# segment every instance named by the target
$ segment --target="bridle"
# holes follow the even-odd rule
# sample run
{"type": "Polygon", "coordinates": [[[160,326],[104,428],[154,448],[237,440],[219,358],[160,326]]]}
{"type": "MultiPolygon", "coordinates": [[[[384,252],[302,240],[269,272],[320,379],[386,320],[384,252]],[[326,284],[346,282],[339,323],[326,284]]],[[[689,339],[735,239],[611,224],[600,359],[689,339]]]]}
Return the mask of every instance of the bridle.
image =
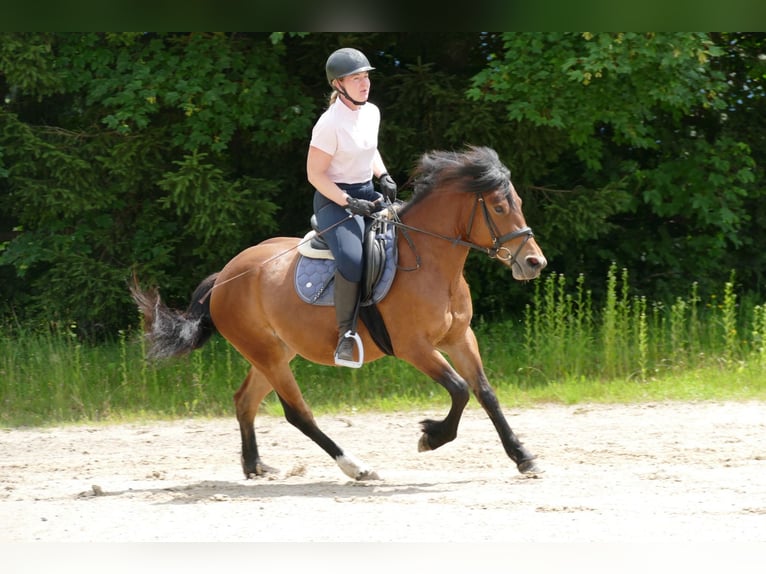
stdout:
{"type": "Polygon", "coordinates": [[[408,270],[413,270],[420,267],[420,257],[415,250],[414,246],[406,231],[414,231],[451,242],[454,245],[459,245],[483,252],[491,258],[496,258],[511,265],[518,263],[516,258],[523,247],[534,235],[530,227],[526,226],[514,231],[501,235],[499,230],[493,219],[485,202],[483,193],[476,193],[476,197],[466,233],[466,237],[470,237],[479,207],[481,205],[485,223],[490,233],[492,245],[488,247],[456,237],[450,237],[405,224],[398,218],[393,209],[389,210],[394,213],[393,218],[384,220],[405,231],[405,237],[416,258],[416,267],[408,270]],[[502,244],[524,235],[524,239],[514,253],[502,244]]]}
{"type": "MultiPolygon", "coordinates": [[[[377,214],[372,214],[371,219],[383,223],[391,224],[403,230],[403,234],[416,259],[416,266],[409,268],[397,267],[403,271],[413,271],[421,268],[421,259],[407,231],[413,231],[451,242],[454,245],[462,245],[483,252],[491,258],[496,258],[511,265],[518,264],[516,258],[523,247],[534,235],[530,227],[526,226],[518,230],[501,235],[491,216],[484,200],[483,193],[476,193],[476,199],[470,219],[466,236],[470,237],[478,207],[482,206],[485,222],[492,238],[492,244],[489,248],[470,241],[466,241],[458,237],[453,238],[411,226],[402,222],[393,206],[389,203],[388,216],[383,218],[377,214]],[[526,236],[514,253],[502,244],[522,235],[526,236]]],[[[243,272],[211,287],[198,302],[203,303],[215,288],[250,273],[255,268],[249,268],[243,272]]],[[[260,264],[262,266],[298,248],[306,239],[300,243],[274,255],[260,264]]],[[[342,219],[317,234],[321,235],[342,223],[347,219],[342,219]]]]}
{"type": "MultiPolygon", "coordinates": [[[[460,244],[485,252],[491,258],[497,258],[503,261],[515,262],[517,256],[523,247],[534,235],[530,227],[526,226],[518,230],[501,235],[491,215],[484,199],[483,194],[477,193],[476,199],[469,223],[466,235],[470,237],[473,226],[475,215],[478,209],[478,204],[482,206],[485,222],[490,233],[492,241],[492,247],[484,247],[474,243],[465,241],[459,240],[460,244]],[[517,249],[513,254],[508,248],[503,246],[503,244],[522,235],[526,236],[517,249]]],[[[509,192],[506,196],[510,196],[509,192]]]]}

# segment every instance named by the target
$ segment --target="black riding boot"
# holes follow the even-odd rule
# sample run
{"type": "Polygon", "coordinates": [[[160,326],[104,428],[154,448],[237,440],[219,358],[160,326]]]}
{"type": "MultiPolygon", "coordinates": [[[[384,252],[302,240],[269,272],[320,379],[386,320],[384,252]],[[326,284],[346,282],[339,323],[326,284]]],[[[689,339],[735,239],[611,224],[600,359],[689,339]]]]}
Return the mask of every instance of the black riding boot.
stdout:
{"type": "Polygon", "coordinates": [[[363,351],[360,338],[356,335],[356,314],[360,293],[360,283],[346,280],[339,271],[335,271],[335,282],[334,297],[336,316],[339,332],[339,338],[334,357],[336,365],[355,367],[360,367],[363,359],[363,351]],[[359,347],[360,356],[358,361],[354,359],[355,342],[359,347]]]}

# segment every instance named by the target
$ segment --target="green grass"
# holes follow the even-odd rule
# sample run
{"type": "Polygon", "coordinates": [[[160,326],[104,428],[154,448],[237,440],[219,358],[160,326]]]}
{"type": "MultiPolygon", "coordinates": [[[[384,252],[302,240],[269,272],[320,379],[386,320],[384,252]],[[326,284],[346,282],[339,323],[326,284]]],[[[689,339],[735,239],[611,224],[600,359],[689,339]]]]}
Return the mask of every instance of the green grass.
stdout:
{"type": "MultiPolygon", "coordinates": [[[[622,402],[673,400],[766,400],[766,306],[738,300],[732,278],[719,293],[702,298],[693,283],[688,294],[666,305],[630,295],[628,272],[612,268],[607,278],[607,295],[602,306],[595,306],[581,276],[572,281],[552,273],[535,284],[535,295],[522,320],[475,325],[487,374],[504,407],[527,406],[541,403],[622,402]]],[[[143,340],[137,331],[120,332],[114,342],[93,346],[80,342],[75,324],[67,329],[43,333],[10,327],[0,338],[0,426],[38,425],[159,418],[233,416],[232,396],[247,373],[247,363],[218,335],[202,349],[183,358],[156,365],[145,362],[143,340]]],[[[292,366],[307,401],[317,414],[368,410],[447,409],[450,401],[444,389],[402,361],[387,357],[358,370],[319,366],[297,358],[292,366]]],[[[272,393],[262,407],[269,414],[281,414],[281,406],[272,393]]]]}

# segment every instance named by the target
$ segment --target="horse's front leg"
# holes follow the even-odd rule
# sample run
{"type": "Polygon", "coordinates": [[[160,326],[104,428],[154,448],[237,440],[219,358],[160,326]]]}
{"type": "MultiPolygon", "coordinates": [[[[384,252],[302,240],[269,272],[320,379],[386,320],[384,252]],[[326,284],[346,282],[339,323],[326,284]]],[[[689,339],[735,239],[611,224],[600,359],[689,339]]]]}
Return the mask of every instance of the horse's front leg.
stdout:
{"type": "Polygon", "coordinates": [[[535,462],[535,456],[531,454],[519,440],[508,423],[503,413],[496,395],[485,374],[476,339],[472,329],[468,328],[462,340],[451,345],[445,349],[455,365],[457,370],[464,375],[475,396],[489,417],[496,429],[507,454],[517,465],[518,470],[525,474],[534,474],[542,472],[535,462]]]}
{"type": "Polygon", "coordinates": [[[456,438],[458,426],[464,409],[470,397],[468,384],[450,365],[438,351],[434,349],[429,353],[416,353],[411,357],[403,358],[444,387],[449,393],[451,400],[451,407],[446,417],[442,420],[426,419],[420,422],[423,432],[417,447],[420,452],[434,450],[456,438]]]}

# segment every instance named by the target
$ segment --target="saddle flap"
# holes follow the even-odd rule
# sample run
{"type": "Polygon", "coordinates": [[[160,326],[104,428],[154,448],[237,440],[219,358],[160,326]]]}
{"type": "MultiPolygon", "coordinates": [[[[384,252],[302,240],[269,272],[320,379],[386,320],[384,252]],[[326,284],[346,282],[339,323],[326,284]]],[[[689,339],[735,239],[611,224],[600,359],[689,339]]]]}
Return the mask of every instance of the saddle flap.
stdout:
{"type": "Polygon", "coordinates": [[[382,276],[386,257],[385,240],[385,236],[382,232],[383,223],[375,219],[371,224],[367,226],[363,246],[363,270],[361,288],[361,298],[363,303],[372,298],[375,286],[382,276]]]}
{"type": "MultiPolygon", "coordinates": [[[[372,222],[365,232],[366,239],[364,248],[366,261],[364,269],[361,288],[362,292],[361,304],[365,306],[378,302],[384,298],[390,288],[396,274],[397,256],[395,227],[387,222],[372,222]]],[[[315,252],[311,250],[310,241],[300,243],[298,250],[300,254],[295,273],[295,286],[297,294],[305,302],[316,305],[333,305],[334,282],[332,280],[336,267],[335,260],[322,255],[331,253],[324,251],[315,252]]],[[[311,232],[305,236],[309,238],[311,232]]]]}

